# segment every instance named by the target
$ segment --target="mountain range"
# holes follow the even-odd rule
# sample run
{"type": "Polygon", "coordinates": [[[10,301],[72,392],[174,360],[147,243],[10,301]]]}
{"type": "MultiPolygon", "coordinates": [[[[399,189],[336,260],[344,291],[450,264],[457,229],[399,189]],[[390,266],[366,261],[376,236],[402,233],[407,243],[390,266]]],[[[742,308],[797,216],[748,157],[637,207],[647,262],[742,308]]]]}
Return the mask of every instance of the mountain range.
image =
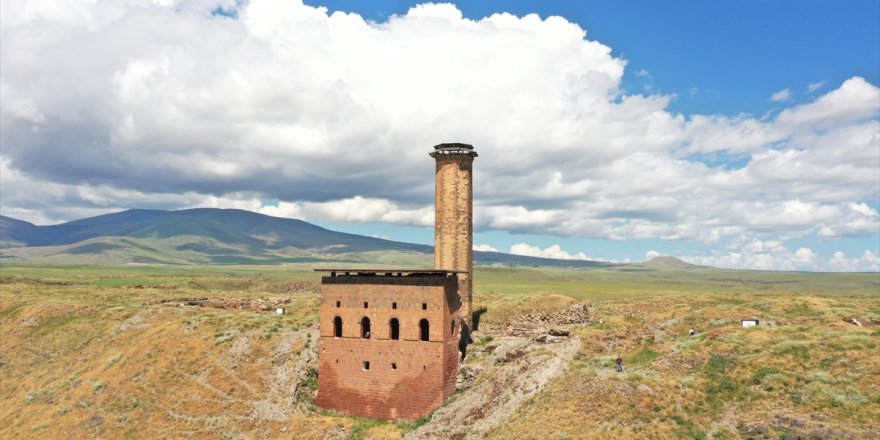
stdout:
{"type": "MultiPolygon", "coordinates": [[[[0,215],[0,256],[5,260],[68,264],[117,264],[134,263],[157,264],[275,264],[297,262],[323,262],[395,264],[410,267],[431,267],[433,263],[433,247],[334,231],[300,220],[275,217],[238,209],[201,208],[175,211],[135,209],[72,221],[58,225],[38,226],[28,222],[0,215]]],[[[605,267],[611,263],[580,260],[558,260],[491,252],[474,251],[475,264],[489,264],[568,267],[605,267]]]]}

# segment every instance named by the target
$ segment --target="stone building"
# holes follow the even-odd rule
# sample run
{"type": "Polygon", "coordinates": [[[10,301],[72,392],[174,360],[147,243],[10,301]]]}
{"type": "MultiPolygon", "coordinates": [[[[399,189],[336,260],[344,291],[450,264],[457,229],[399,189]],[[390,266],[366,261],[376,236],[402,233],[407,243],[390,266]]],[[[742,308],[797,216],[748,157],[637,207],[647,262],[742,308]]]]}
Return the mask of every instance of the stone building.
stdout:
{"type": "Polygon", "coordinates": [[[321,284],[319,373],[317,404],[321,407],[365,417],[413,420],[428,414],[454,392],[460,360],[459,344],[469,339],[471,311],[472,235],[472,163],[477,154],[469,144],[439,144],[431,154],[436,160],[435,269],[318,269],[326,273],[321,284]]]}

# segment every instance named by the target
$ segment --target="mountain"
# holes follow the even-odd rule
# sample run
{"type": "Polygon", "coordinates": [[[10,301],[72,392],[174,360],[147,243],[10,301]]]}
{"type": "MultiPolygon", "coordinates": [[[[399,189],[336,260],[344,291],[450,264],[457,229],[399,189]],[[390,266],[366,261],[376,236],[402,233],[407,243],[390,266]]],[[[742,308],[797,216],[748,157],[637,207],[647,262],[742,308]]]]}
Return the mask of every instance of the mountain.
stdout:
{"type": "MultiPolygon", "coordinates": [[[[332,262],[398,264],[408,266],[432,266],[433,246],[400,242],[328,230],[301,220],[273,217],[244,210],[200,208],[175,211],[135,209],[77,220],[57,225],[40,226],[0,215],[0,246],[2,257],[49,263],[79,263],[102,264],[137,263],[196,264],[276,264],[286,262],[332,262]]],[[[571,267],[603,267],[611,264],[582,260],[558,260],[514,255],[497,252],[474,252],[475,263],[484,264],[571,267]]]]}
{"type": "Polygon", "coordinates": [[[26,222],[2,216],[2,244],[6,247],[17,245],[34,246],[53,246],[70,244],[97,237],[117,236],[161,239],[179,236],[196,236],[210,238],[222,243],[240,245],[248,247],[276,249],[286,247],[305,249],[323,249],[329,252],[361,252],[375,250],[399,250],[429,252],[431,247],[332,231],[300,220],[272,217],[244,210],[203,208],[177,211],[169,211],[136,209],[93,217],[50,226],[36,226],[26,222]]]}
{"type": "Polygon", "coordinates": [[[0,216],[0,248],[36,245],[41,242],[42,233],[39,227],[27,222],[3,216],[0,216]]]}
{"type": "Polygon", "coordinates": [[[657,256],[647,261],[637,264],[644,267],[655,268],[686,269],[693,269],[703,267],[689,263],[688,263],[678,258],[669,256],[657,256]]]}

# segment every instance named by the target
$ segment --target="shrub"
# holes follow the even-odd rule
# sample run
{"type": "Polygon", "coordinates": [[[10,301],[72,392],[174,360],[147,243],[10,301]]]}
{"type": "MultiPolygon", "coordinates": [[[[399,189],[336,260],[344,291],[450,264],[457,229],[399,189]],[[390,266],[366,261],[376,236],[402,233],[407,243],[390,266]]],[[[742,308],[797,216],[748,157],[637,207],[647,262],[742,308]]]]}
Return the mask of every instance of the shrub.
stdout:
{"type": "Polygon", "coordinates": [[[713,354],[710,358],[705,367],[706,372],[711,375],[724,373],[734,368],[736,363],[734,358],[723,355],[717,355],[713,354]]]}
{"type": "Polygon", "coordinates": [[[763,367],[758,370],[752,375],[752,382],[756,385],[760,385],[766,376],[773,374],[781,373],[777,368],[767,367],[763,367]]]}
{"type": "Polygon", "coordinates": [[[676,424],[675,433],[677,438],[684,438],[702,440],[706,438],[706,432],[689,420],[683,418],[683,417],[675,415],[671,418],[676,424]]]}
{"type": "Polygon", "coordinates": [[[644,345],[640,350],[628,357],[627,362],[634,364],[642,364],[647,363],[653,360],[659,356],[659,352],[652,351],[648,345],[644,345]]]}
{"type": "Polygon", "coordinates": [[[122,357],[122,355],[123,354],[119,353],[115,355],[107,361],[107,366],[111,366],[119,362],[119,361],[122,357]]]}
{"type": "Polygon", "coordinates": [[[729,376],[725,375],[720,377],[717,381],[711,381],[707,384],[706,389],[707,394],[711,395],[726,394],[731,394],[737,391],[738,386],[734,380],[729,376]]]}
{"type": "Polygon", "coordinates": [[[100,392],[101,391],[106,388],[106,384],[100,381],[96,381],[92,386],[92,391],[96,393],[100,392]]]}
{"type": "Polygon", "coordinates": [[[772,352],[777,355],[789,355],[801,361],[806,361],[810,358],[808,345],[792,342],[787,342],[780,345],[772,352]]]}
{"type": "Polygon", "coordinates": [[[809,374],[806,378],[809,382],[818,382],[826,384],[835,384],[841,381],[826,372],[822,371],[818,371],[809,374]]]}
{"type": "Polygon", "coordinates": [[[494,339],[490,336],[486,335],[481,337],[476,341],[472,344],[475,346],[482,346],[487,344],[487,343],[492,341],[494,339]]]}
{"type": "Polygon", "coordinates": [[[220,334],[222,335],[216,337],[214,344],[216,346],[227,342],[233,339],[235,335],[229,334],[220,334]]]}

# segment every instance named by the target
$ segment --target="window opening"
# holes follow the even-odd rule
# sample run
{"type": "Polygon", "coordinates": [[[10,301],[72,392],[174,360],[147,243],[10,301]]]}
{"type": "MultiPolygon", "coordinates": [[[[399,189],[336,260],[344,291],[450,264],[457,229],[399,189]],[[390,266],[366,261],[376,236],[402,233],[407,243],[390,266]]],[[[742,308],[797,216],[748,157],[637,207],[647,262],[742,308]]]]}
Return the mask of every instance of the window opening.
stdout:
{"type": "Polygon", "coordinates": [[[336,306],[338,309],[341,305],[341,302],[340,301],[336,301],[336,306]]]}
{"type": "Polygon", "coordinates": [[[368,302],[364,302],[364,308],[368,308],[368,302]]]}
{"type": "Polygon", "coordinates": [[[370,338],[371,334],[371,326],[370,319],[367,317],[363,317],[361,321],[361,326],[362,338],[370,338]]]}
{"type": "Polygon", "coordinates": [[[342,337],[342,321],[341,317],[337,316],[336,316],[333,321],[334,329],[334,337],[342,337]]]}
{"type": "Polygon", "coordinates": [[[392,304],[392,309],[397,309],[397,304],[398,303],[394,302],[392,304]]]}
{"type": "Polygon", "coordinates": [[[363,369],[365,370],[369,370],[370,368],[370,362],[368,361],[363,361],[363,369]]]}
{"type": "Polygon", "coordinates": [[[429,341],[429,323],[427,319],[423,319],[419,322],[420,332],[420,340],[423,341],[429,341]]]}
{"type": "Polygon", "coordinates": [[[400,340],[400,327],[398,318],[393,318],[389,321],[390,335],[390,339],[395,340],[400,340]]]}
{"type": "Polygon", "coordinates": [[[427,310],[427,305],[426,303],[422,303],[422,310],[427,310]]]}
{"type": "Polygon", "coordinates": [[[391,363],[391,368],[393,369],[397,369],[397,367],[396,363],[391,363]]]}
{"type": "Polygon", "coordinates": [[[455,335],[456,325],[455,320],[452,320],[451,325],[451,335],[455,335]]]}

